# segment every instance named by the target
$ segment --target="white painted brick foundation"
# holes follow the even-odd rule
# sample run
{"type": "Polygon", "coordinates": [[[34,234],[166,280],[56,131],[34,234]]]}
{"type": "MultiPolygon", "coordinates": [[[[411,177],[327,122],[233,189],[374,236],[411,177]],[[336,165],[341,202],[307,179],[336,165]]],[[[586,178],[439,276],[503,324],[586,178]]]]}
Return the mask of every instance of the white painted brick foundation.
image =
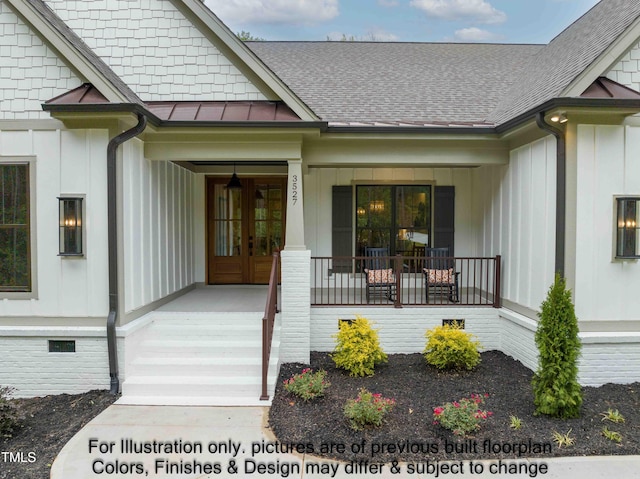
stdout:
{"type": "Polygon", "coordinates": [[[311,345],[310,340],[311,336],[310,279],[310,251],[284,250],[281,253],[281,317],[282,325],[280,359],[284,362],[298,362],[309,363],[311,345]]]}
{"type": "MultiPolygon", "coordinates": [[[[338,330],[338,319],[352,319],[359,313],[372,321],[379,334],[383,349],[388,353],[411,353],[422,352],[426,341],[424,334],[426,330],[441,324],[443,319],[465,319],[466,330],[476,335],[484,350],[499,350],[521,362],[533,371],[537,365],[537,351],[534,339],[537,322],[506,309],[480,308],[309,308],[308,268],[309,254],[304,251],[282,251],[283,271],[288,271],[288,278],[283,274],[281,312],[282,327],[281,334],[280,361],[309,363],[309,351],[331,351],[335,345],[332,336],[338,330]]],[[[0,385],[17,388],[16,397],[27,397],[66,393],[79,393],[94,389],[110,389],[107,346],[104,327],[86,328],[1,327],[0,333],[0,385]],[[48,339],[72,339],[76,341],[76,353],[48,353],[48,339]]],[[[598,386],[608,383],[628,383],[640,381],[640,333],[593,333],[581,333],[582,351],[579,367],[579,382],[585,386],[598,386]]],[[[129,364],[150,323],[143,318],[118,329],[117,336],[120,383],[124,382],[129,364]]]]}
{"type": "Polygon", "coordinates": [[[527,367],[532,370],[536,370],[537,364],[538,353],[535,343],[535,332],[537,328],[537,322],[529,318],[506,309],[501,309],[499,316],[500,343],[499,350],[523,363],[527,367]]]}
{"type": "MultiPolygon", "coordinates": [[[[110,389],[108,358],[106,338],[95,335],[85,336],[81,334],[60,335],[59,333],[47,334],[40,331],[35,335],[0,336],[0,385],[16,388],[14,397],[29,397],[65,393],[80,393],[95,389],[110,389]],[[48,353],[48,343],[49,339],[76,340],[76,353],[48,353]]],[[[4,331],[0,331],[0,335],[4,335],[4,331]]]]}
{"type": "Polygon", "coordinates": [[[311,349],[315,351],[332,351],[336,343],[332,337],[338,330],[338,319],[352,319],[358,314],[370,320],[374,328],[379,330],[379,336],[382,347],[387,354],[422,352],[426,344],[425,331],[441,324],[443,319],[465,319],[465,330],[476,335],[481,344],[483,350],[499,349],[498,311],[492,308],[380,308],[311,308],[311,349]]]}
{"type": "Polygon", "coordinates": [[[581,337],[582,343],[582,354],[579,367],[579,380],[582,385],[589,386],[598,386],[608,383],[614,383],[625,384],[640,381],[640,334],[636,333],[582,333],[581,337]]]}

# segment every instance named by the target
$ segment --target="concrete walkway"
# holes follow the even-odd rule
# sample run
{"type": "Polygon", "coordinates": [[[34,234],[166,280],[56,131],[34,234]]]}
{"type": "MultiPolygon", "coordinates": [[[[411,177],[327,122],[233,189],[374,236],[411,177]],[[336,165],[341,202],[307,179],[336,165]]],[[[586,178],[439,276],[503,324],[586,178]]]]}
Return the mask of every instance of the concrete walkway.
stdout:
{"type": "Polygon", "coordinates": [[[640,456],[578,457],[551,459],[492,461],[473,461],[476,473],[470,472],[471,462],[426,462],[416,466],[417,471],[410,471],[407,464],[400,464],[395,471],[389,463],[381,467],[325,461],[309,455],[275,451],[278,445],[265,427],[267,408],[253,407],[198,407],[113,405],[84,427],[63,449],[52,466],[51,479],[127,478],[146,477],[155,479],[210,478],[334,478],[355,479],[376,477],[385,478],[459,478],[514,479],[538,477],[553,479],[623,479],[640,477],[640,456]],[[126,451],[141,447],[137,452],[126,451]]]}

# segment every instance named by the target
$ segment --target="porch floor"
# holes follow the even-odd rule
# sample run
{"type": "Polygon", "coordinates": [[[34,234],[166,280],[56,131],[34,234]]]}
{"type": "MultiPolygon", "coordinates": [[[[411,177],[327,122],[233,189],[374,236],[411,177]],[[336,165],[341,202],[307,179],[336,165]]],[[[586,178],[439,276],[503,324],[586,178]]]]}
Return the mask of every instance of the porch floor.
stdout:
{"type": "Polygon", "coordinates": [[[268,285],[209,285],[199,287],[160,307],[155,311],[170,312],[264,312],[267,298],[268,285]]]}

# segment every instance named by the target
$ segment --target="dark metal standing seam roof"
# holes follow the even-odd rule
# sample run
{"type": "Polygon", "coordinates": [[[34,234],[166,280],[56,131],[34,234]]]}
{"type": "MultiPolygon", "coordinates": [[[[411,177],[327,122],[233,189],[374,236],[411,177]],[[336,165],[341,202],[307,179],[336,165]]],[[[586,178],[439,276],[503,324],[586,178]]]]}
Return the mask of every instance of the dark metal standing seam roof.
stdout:
{"type": "Polygon", "coordinates": [[[582,93],[581,97],[586,98],[605,98],[628,99],[633,99],[637,100],[640,99],[640,93],[605,77],[600,77],[582,93]]]}
{"type": "MultiPolygon", "coordinates": [[[[283,101],[193,101],[181,102],[159,101],[142,104],[145,109],[161,121],[180,122],[300,122],[302,121],[283,101]]],[[[109,104],[108,99],[102,95],[92,84],[84,84],[76,88],[54,98],[46,102],[45,105],[90,105],[109,104]]]]}
{"type": "Polygon", "coordinates": [[[242,121],[259,122],[300,121],[299,117],[287,106],[283,102],[265,101],[232,101],[186,102],[150,102],[146,104],[148,110],[162,120],[171,121],[242,121]]]}

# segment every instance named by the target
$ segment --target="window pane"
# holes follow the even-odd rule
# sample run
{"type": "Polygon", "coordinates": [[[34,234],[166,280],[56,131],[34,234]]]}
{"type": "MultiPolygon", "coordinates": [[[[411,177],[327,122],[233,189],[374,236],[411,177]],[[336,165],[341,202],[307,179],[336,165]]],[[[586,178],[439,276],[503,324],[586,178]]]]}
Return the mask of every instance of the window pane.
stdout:
{"type": "Polygon", "coordinates": [[[26,291],[30,290],[30,267],[28,259],[29,245],[29,240],[28,227],[0,227],[0,284],[3,290],[9,290],[26,291]]]}
{"type": "Polygon", "coordinates": [[[30,256],[29,203],[29,190],[28,186],[29,168],[27,164],[14,165],[0,164],[0,289],[7,291],[30,291],[31,285],[30,256]]]}
{"type": "Polygon", "coordinates": [[[1,197],[0,212],[0,224],[7,225],[28,225],[28,165],[0,165],[0,193],[1,197]]]}
{"type": "Polygon", "coordinates": [[[416,246],[429,246],[430,240],[429,235],[431,219],[430,210],[430,186],[397,186],[396,191],[396,253],[406,255],[413,255],[416,246]]]}
{"type": "Polygon", "coordinates": [[[391,238],[393,206],[392,202],[393,194],[393,187],[389,186],[358,186],[356,192],[356,255],[364,255],[365,247],[386,247],[391,251],[392,247],[391,238]]]}

